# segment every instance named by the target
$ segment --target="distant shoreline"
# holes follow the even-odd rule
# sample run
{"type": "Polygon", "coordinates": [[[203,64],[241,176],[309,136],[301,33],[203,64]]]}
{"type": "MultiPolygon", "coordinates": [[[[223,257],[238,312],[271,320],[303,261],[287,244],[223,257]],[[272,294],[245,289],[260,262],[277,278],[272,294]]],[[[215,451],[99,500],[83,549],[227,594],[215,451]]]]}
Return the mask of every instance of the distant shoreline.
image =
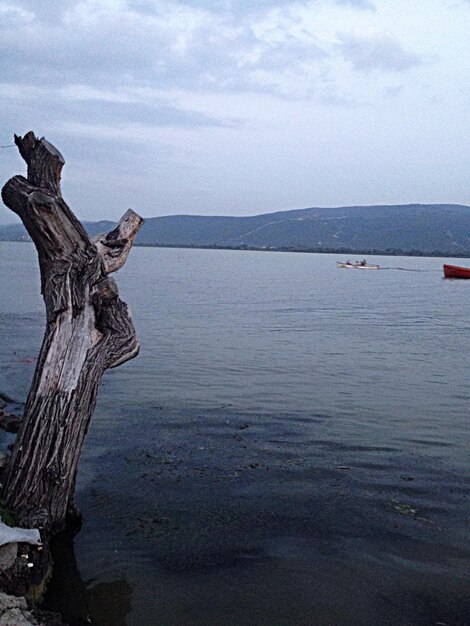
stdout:
{"type": "MultiPolygon", "coordinates": [[[[268,252],[304,253],[319,254],[332,254],[356,256],[403,256],[416,257],[439,258],[443,257],[448,258],[470,258],[470,251],[463,252],[459,253],[447,251],[437,251],[427,252],[415,250],[408,251],[399,249],[388,250],[372,249],[328,248],[276,247],[259,247],[243,245],[237,246],[227,246],[211,244],[207,245],[169,244],[152,244],[135,242],[134,246],[140,247],[159,248],[193,249],[247,251],[268,252]]],[[[34,243],[29,239],[0,239],[0,243],[34,243]]]]}
{"type": "Polygon", "coordinates": [[[250,251],[265,252],[310,253],[315,254],[332,254],[358,256],[391,256],[432,257],[470,258],[470,251],[463,253],[433,251],[431,252],[394,250],[362,249],[331,248],[324,248],[320,249],[316,248],[270,247],[238,246],[204,245],[186,245],[164,244],[146,244],[136,242],[134,246],[142,247],[203,249],[216,250],[250,251]]]}

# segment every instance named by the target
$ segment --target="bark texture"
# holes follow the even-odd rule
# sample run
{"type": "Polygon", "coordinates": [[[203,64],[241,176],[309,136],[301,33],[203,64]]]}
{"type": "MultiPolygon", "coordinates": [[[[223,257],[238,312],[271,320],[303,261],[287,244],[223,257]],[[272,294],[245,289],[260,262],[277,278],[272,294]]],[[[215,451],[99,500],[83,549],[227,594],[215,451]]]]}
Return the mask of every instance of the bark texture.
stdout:
{"type": "Polygon", "coordinates": [[[77,469],[81,451],[95,404],[101,377],[105,370],[125,362],[138,354],[139,345],[127,305],[119,297],[116,282],[108,275],[123,266],[143,219],[131,210],[126,212],[115,230],[91,240],[84,229],[62,198],[60,180],[64,159],[58,150],[43,138],[39,139],[30,131],[23,137],[15,137],[15,142],[28,167],[27,178],[16,176],[9,180],[2,189],[2,198],[5,204],[21,218],[37,249],[41,276],[41,291],[45,302],[47,319],[46,330],[22,423],[7,470],[4,485],[4,498],[16,515],[21,526],[43,526],[47,532],[56,532],[63,528],[69,515],[74,512],[73,498],[77,469]]]}

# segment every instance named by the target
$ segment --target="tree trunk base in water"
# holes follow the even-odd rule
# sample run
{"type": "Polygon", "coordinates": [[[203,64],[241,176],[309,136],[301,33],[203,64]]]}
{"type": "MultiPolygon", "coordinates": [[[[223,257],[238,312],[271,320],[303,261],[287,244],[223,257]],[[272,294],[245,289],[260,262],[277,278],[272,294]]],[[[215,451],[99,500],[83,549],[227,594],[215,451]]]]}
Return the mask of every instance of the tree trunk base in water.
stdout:
{"type": "MultiPolygon", "coordinates": [[[[26,404],[23,419],[7,425],[11,429],[19,427],[18,435],[2,477],[4,502],[16,518],[17,525],[26,528],[39,528],[44,542],[41,547],[18,543],[18,554],[13,563],[0,572],[0,587],[8,593],[25,596],[32,602],[42,595],[51,570],[52,561],[47,543],[52,536],[65,528],[73,535],[81,529],[82,517],[74,503],[75,482],[80,455],[95,405],[101,378],[106,369],[118,366],[138,354],[139,344],[127,305],[120,299],[116,283],[109,275],[123,266],[143,219],[130,209],[125,213],[116,228],[91,240],[62,197],[60,180],[64,159],[58,150],[43,138],[39,139],[31,131],[23,137],[15,137],[15,142],[27,166],[27,177],[14,176],[2,188],[2,197],[4,204],[20,217],[37,249],[41,278],[41,291],[46,305],[46,329],[32,384],[26,404]]],[[[6,405],[2,399],[0,410],[6,405]]]]}

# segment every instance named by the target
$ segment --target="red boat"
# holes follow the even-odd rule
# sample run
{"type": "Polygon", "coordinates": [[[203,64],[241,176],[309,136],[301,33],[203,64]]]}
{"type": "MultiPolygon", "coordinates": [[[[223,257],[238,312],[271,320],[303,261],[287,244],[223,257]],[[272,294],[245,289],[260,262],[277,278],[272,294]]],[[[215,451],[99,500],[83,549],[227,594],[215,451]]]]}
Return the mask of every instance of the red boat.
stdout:
{"type": "Polygon", "coordinates": [[[470,279],[470,268],[461,267],[452,265],[444,264],[443,266],[444,274],[444,278],[448,278],[470,279]]]}

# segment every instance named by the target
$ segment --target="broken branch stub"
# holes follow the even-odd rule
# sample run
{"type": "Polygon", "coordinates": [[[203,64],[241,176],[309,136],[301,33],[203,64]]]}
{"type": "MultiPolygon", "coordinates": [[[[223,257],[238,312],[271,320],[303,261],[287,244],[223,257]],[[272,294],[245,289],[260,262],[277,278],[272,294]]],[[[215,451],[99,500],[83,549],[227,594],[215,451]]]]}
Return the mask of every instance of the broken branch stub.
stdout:
{"type": "Polygon", "coordinates": [[[30,131],[23,138],[15,136],[15,142],[28,167],[27,178],[16,176],[9,180],[2,189],[3,202],[21,218],[37,249],[41,275],[41,290],[45,302],[47,318],[45,334],[21,426],[4,481],[4,497],[22,525],[41,525],[54,532],[62,528],[70,514],[74,513],[73,495],[79,458],[94,407],[101,377],[105,370],[125,362],[138,354],[139,344],[127,306],[119,297],[116,281],[107,275],[123,266],[143,219],[129,209],[114,230],[91,241],[82,225],[62,199],[60,187],[60,177],[64,159],[58,150],[44,139],[38,139],[30,131]]]}

